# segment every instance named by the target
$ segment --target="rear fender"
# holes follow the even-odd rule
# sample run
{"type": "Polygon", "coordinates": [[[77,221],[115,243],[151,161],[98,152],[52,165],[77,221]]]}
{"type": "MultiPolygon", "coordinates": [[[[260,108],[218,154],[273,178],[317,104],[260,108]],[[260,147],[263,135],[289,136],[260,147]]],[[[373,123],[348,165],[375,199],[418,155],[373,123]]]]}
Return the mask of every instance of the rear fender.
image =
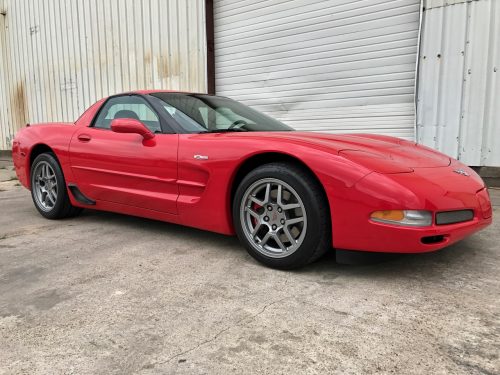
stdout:
{"type": "Polygon", "coordinates": [[[73,180],[73,178],[69,162],[69,146],[71,138],[76,129],[73,125],[50,124],[45,125],[37,125],[28,127],[20,130],[14,139],[12,151],[13,160],[17,175],[21,184],[30,190],[30,172],[32,163],[40,146],[46,147],[54,153],[59,162],[66,180],[68,182],[73,180]]]}

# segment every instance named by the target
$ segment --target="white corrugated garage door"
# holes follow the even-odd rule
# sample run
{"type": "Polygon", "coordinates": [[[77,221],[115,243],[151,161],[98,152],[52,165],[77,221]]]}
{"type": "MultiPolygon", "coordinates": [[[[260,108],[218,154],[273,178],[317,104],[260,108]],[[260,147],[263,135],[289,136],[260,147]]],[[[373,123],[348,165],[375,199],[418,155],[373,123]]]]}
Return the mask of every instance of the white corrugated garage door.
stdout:
{"type": "Polygon", "coordinates": [[[259,109],[300,130],[335,132],[371,132],[409,138],[414,138],[414,90],[420,0],[330,0],[318,1],[296,0],[214,0],[216,91],[218,95],[227,96],[259,109]]]}

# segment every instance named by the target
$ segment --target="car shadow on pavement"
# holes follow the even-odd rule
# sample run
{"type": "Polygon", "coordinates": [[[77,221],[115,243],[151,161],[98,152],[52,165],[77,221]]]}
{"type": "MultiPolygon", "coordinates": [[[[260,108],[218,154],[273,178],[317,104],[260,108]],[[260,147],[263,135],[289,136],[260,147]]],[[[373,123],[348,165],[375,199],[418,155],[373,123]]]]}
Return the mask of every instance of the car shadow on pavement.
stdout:
{"type": "MultiPolygon", "coordinates": [[[[276,272],[288,272],[306,275],[315,275],[321,277],[336,277],[341,275],[386,276],[395,278],[400,277],[410,277],[414,275],[425,276],[433,278],[441,276],[444,269],[455,269],[456,272],[481,258],[477,239],[473,237],[464,240],[439,251],[429,253],[413,254],[370,253],[357,251],[337,251],[333,249],[316,262],[298,270],[276,272]]],[[[78,220],[103,222],[124,227],[120,230],[146,229],[151,237],[165,236],[167,238],[175,237],[177,241],[183,242],[194,241],[199,245],[197,251],[203,251],[204,247],[216,248],[218,252],[226,252],[240,260],[242,265],[246,263],[257,263],[248,254],[235,236],[228,236],[174,224],[114,213],[86,210],[78,220]]]]}
{"type": "Polygon", "coordinates": [[[426,278],[430,280],[438,280],[442,278],[444,273],[459,274],[463,272],[474,272],[469,265],[484,262],[484,256],[478,248],[477,239],[469,238],[441,250],[427,253],[413,254],[372,253],[357,251],[333,251],[327,254],[320,260],[296,272],[303,274],[320,274],[327,275],[332,272],[338,276],[359,276],[376,278],[381,277],[393,279],[404,278],[426,278]]]}
{"type": "Polygon", "coordinates": [[[83,220],[87,222],[94,221],[126,227],[131,230],[139,229],[143,230],[146,229],[151,236],[174,236],[180,241],[191,241],[195,238],[197,242],[207,243],[209,245],[214,245],[218,244],[223,245],[226,250],[231,249],[230,245],[234,245],[234,250],[238,250],[240,245],[238,239],[234,236],[228,236],[181,225],[123,214],[93,210],[84,210],[77,220],[83,220]]]}

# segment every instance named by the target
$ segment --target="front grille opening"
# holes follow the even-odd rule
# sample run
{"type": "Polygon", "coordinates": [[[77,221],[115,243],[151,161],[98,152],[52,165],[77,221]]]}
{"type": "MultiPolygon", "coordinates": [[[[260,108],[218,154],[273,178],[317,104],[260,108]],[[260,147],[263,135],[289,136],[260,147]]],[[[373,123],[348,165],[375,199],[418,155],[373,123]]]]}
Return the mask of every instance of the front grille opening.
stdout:
{"type": "Polygon", "coordinates": [[[445,236],[443,235],[437,235],[433,236],[430,236],[422,237],[421,242],[424,244],[436,244],[444,241],[445,240],[445,236]]]}
{"type": "Polygon", "coordinates": [[[474,216],[474,210],[454,210],[456,211],[438,212],[436,215],[436,225],[442,225],[458,223],[469,221],[473,220],[474,216]]]}

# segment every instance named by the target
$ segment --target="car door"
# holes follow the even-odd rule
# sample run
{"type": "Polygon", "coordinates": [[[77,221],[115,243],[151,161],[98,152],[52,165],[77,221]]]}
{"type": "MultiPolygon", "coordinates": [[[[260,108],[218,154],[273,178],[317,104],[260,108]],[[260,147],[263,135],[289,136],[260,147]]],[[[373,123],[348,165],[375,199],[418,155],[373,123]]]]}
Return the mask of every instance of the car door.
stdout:
{"type": "Polygon", "coordinates": [[[174,214],[177,213],[176,201],[178,197],[177,170],[178,135],[163,133],[160,116],[141,95],[124,95],[109,98],[103,105],[91,123],[78,129],[73,136],[70,145],[70,161],[73,174],[79,189],[85,196],[93,200],[111,202],[174,214]],[[111,131],[111,121],[117,118],[134,118],[146,125],[156,136],[146,142],[140,134],[118,133],[111,131]]]}

